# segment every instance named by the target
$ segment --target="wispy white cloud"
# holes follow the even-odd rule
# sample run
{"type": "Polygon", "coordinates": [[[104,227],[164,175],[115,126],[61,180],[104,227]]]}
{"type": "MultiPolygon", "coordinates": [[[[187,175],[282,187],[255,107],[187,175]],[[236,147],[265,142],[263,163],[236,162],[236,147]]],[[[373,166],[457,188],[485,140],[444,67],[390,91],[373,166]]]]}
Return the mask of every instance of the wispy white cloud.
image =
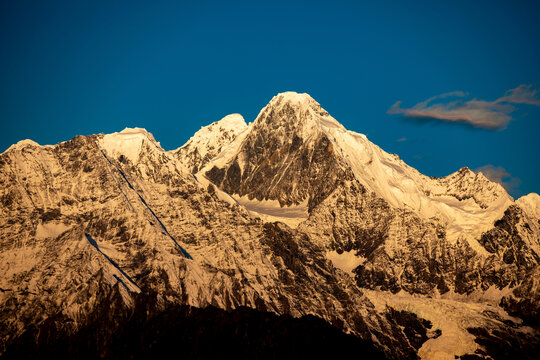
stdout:
{"type": "Polygon", "coordinates": [[[451,92],[435,96],[417,104],[411,108],[401,108],[402,101],[398,101],[386,112],[389,114],[397,114],[407,118],[412,118],[430,120],[438,120],[453,123],[463,123],[477,128],[490,129],[492,130],[505,128],[512,119],[511,113],[517,108],[511,104],[524,104],[540,106],[540,98],[536,95],[540,94],[540,90],[536,89],[531,85],[521,85],[516,88],[507,91],[505,95],[493,101],[487,101],[476,99],[465,101],[461,100],[468,95],[460,91],[451,92]]]}
{"type": "Polygon", "coordinates": [[[406,137],[403,137],[399,138],[395,141],[399,142],[403,142],[407,141],[407,138],[406,137]]]}
{"type": "Polygon", "coordinates": [[[476,172],[481,172],[490,180],[498,183],[502,185],[506,189],[508,193],[513,193],[517,191],[519,186],[521,185],[521,181],[518,177],[514,177],[509,173],[501,166],[496,166],[489,164],[473,170],[476,172]]]}
{"type": "Polygon", "coordinates": [[[514,89],[508,90],[504,96],[496,100],[498,102],[505,102],[519,104],[524,104],[540,106],[540,99],[538,95],[540,94],[540,89],[533,88],[533,85],[527,85],[523,84],[514,89]]]}

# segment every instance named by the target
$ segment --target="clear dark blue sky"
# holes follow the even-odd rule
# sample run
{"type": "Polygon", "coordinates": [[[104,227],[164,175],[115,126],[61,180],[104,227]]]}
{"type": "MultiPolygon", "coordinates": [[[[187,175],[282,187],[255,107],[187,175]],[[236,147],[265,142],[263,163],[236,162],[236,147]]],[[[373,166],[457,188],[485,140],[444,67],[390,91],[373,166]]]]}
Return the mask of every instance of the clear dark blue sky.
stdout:
{"type": "Polygon", "coordinates": [[[540,191],[540,106],[519,104],[511,115],[513,119],[505,129],[489,130],[439,121],[417,121],[386,113],[396,101],[402,100],[402,107],[410,107],[433,96],[457,90],[469,93],[469,97],[492,101],[519,85],[540,83],[540,6],[534,1],[425,1],[307,2],[283,1],[210,2],[198,1],[17,1],[0,1],[0,151],[21,139],[30,138],[42,144],[51,144],[70,139],[75,135],[118,131],[127,126],[148,128],[166,150],[180,146],[198,129],[230,113],[240,112],[248,122],[253,121],[259,111],[276,93],[290,90],[309,93],[332,115],[349,129],[363,133],[385,150],[398,154],[408,163],[427,175],[444,176],[466,165],[472,169],[488,165],[504,168],[514,179],[513,196],[540,191]]]}

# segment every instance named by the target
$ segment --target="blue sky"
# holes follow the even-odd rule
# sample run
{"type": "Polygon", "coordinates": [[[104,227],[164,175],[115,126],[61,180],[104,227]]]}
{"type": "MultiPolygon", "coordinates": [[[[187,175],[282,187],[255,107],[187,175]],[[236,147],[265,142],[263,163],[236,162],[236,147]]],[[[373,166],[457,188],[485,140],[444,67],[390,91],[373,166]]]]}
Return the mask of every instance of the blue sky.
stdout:
{"type": "Polygon", "coordinates": [[[540,191],[539,135],[540,131],[540,107],[530,102],[497,103],[519,85],[531,85],[529,95],[538,87],[540,80],[540,4],[532,1],[478,1],[426,2],[381,1],[359,2],[275,1],[269,2],[139,1],[20,1],[0,2],[0,91],[1,151],[21,139],[30,138],[41,144],[51,144],[70,139],[76,135],[119,131],[126,127],[146,127],[167,150],[181,145],[198,129],[231,113],[241,113],[248,122],[253,121],[260,110],[277,92],[290,91],[307,92],[348,129],[366,134],[370,140],[430,176],[444,176],[464,166],[474,169],[489,165],[488,169],[501,177],[514,196],[540,191]],[[428,106],[439,105],[447,113],[465,111],[471,100],[512,107],[505,125],[492,128],[476,127],[465,121],[451,122],[446,119],[420,118],[410,109],[433,110],[428,106]],[[456,91],[463,92],[456,99],[438,98],[422,108],[422,102],[432,97],[456,91]],[[400,100],[399,112],[388,111],[400,100]]]}

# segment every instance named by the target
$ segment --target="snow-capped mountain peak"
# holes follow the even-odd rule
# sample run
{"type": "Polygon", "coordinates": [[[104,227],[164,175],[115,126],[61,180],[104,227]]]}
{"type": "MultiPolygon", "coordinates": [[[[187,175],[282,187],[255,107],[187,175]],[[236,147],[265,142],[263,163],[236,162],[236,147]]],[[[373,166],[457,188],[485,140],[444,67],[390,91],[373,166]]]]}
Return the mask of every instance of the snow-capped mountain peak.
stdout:
{"type": "Polygon", "coordinates": [[[284,92],[273,97],[269,103],[262,109],[254,123],[254,127],[258,128],[272,124],[272,128],[283,126],[288,130],[293,128],[295,133],[305,139],[314,135],[324,128],[337,128],[345,130],[343,126],[326,112],[317,101],[315,101],[308,93],[284,92]]]}
{"type": "Polygon", "coordinates": [[[516,203],[530,216],[534,218],[540,219],[540,195],[536,193],[530,193],[530,194],[523,196],[516,200],[516,203]]]}
{"type": "Polygon", "coordinates": [[[411,210],[426,219],[436,217],[448,226],[448,237],[454,241],[462,235],[471,239],[475,238],[491,227],[494,221],[502,216],[504,210],[514,202],[501,185],[490,181],[482,174],[476,174],[466,167],[443,178],[435,178],[424,175],[407,164],[396,155],[388,153],[367,139],[365,135],[337,127],[325,127],[324,131],[332,143],[335,151],[351,169],[359,182],[385,200],[394,207],[411,210]]]}
{"type": "Polygon", "coordinates": [[[502,186],[465,167],[443,178],[427,177],[368,140],[366,136],[344,128],[308,95],[289,92],[276,95],[249,127],[238,113],[200,129],[182,148],[166,152],[146,129],[128,128],[116,133],[80,136],[60,144],[41,146],[27,139],[0,155],[0,303],[0,354],[22,337],[38,341],[45,330],[66,329],[66,337],[93,326],[95,320],[114,331],[124,326],[117,316],[131,316],[133,309],[145,314],[178,305],[201,307],[211,305],[228,310],[243,306],[299,317],[308,313],[325,319],[343,331],[372,341],[392,359],[415,358],[455,358],[465,354],[492,354],[483,337],[490,333],[489,343],[539,344],[538,330],[523,326],[507,312],[535,324],[539,314],[540,290],[540,195],[530,194],[514,202],[502,186]]]}
{"type": "Polygon", "coordinates": [[[227,192],[255,197],[259,200],[278,200],[281,205],[298,205],[308,198],[318,197],[321,191],[313,188],[317,177],[324,176],[320,180],[320,185],[332,183],[328,168],[337,173],[352,173],[356,181],[385,200],[394,208],[411,210],[425,219],[436,218],[448,227],[448,237],[454,241],[461,235],[471,239],[472,245],[476,248],[475,238],[492,226],[493,222],[500,217],[513,200],[499,184],[490,181],[481,174],[477,174],[465,167],[445,178],[429,178],[408,165],[396,155],[387,153],[378,146],[369,141],[365,135],[346,129],[326,111],[310,95],[291,92],[277,94],[263,109],[244,135],[222,154],[207,164],[202,172],[227,192]],[[314,163],[327,162],[326,170],[313,173],[314,163]]]}
{"type": "Polygon", "coordinates": [[[156,141],[153,135],[145,129],[136,127],[134,128],[126,128],[122,131],[104,135],[100,142],[101,148],[107,152],[110,156],[117,157],[122,155],[135,164],[138,160],[144,145],[149,145],[150,147],[162,150],[160,143],[156,141]]]}
{"type": "Polygon", "coordinates": [[[239,134],[243,132],[248,126],[241,114],[231,114],[207,126],[203,127],[192,136],[184,145],[177,149],[170,152],[187,168],[194,173],[204,166],[209,161],[220,153],[223,148],[235,140],[239,134]]]}
{"type": "Polygon", "coordinates": [[[305,93],[299,93],[292,91],[287,91],[285,92],[279,93],[275,96],[274,96],[270,102],[270,104],[277,102],[285,102],[302,104],[305,103],[317,103],[309,94],[305,93]]]}
{"type": "Polygon", "coordinates": [[[247,125],[242,115],[237,113],[233,113],[235,114],[230,114],[226,116],[220,120],[214,123],[215,124],[220,126],[221,128],[233,130],[243,130],[247,125]]]}

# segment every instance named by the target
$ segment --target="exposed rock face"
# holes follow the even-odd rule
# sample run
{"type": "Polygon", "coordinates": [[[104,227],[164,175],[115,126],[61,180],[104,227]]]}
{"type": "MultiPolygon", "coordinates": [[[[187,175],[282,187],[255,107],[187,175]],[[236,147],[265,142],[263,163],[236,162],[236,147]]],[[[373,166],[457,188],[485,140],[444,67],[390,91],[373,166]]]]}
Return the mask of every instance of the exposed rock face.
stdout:
{"type": "Polygon", "coordinates": [[[19,142],[0,156],[0,354],[14,344],[39,343],[40,329],[54,329],[53,339],[81,335],[99,319],[119,327],[135,313],[160,313],[172,307],[215,307],[229,311],[244,307],[296,317],[315,315],[338,329],[371,342],[392,359],[490,353],[485,329],[538,344],[540,232],[536,197],[530,196],[514,202],[499,185],[465,168],[444,178],[428,178],[368,141],[363,135],[347,131],[307,94],[286,93],[276,96],[249,127],[239,115],[230,116],[199,131],[186,145],[172,152],[164,151],[149,132],[139,128],[106,135],[80,136],[55,146],[42,146],[30,141],[19,142]],[[264,222],[229,196],[245,196],[254,201],[273,200],[283,206],[307,204],[306,217],[295,230],[282,223],[264,222]],[[437,321],[447,312],[462,312],[468,321],[455,317],[449,325],[437,321]],[[465,337],[463,347],[445,346],[457,336],[465,337]],[[503,309],[536,328],[523,327],[503,309]]]}
{"type": "Polygon", "coordinates": [[[2,208],[1,281],[2,324],[0,333],[2,350],[33,326],[39,327],[46,323],[62,333],[75,334],[92,322],[104,306],[117,308],[118,317],[130,312],[139,294],[153,294],[153,312],[172,304],[205,307],[211,305],[230,310],[243,306],[297,317],[312,314],[324,319],[340,329],[376,343],[388,355],[394,357],[410,356],[414,351],[400,327],[385,314],[372,312],[372,306],[350,279],[343,279],[325,256],[325,252],[307,237],[279,224],[265,224],[251,218],[243,208],[223,202],[197,184],[193,177],[184,173],[174,158],[145,138],[136,142],[135,157],[118,156],[109,148],[104,148],[101,136],[80,137],[52,147],[29,146],[0,155],[1,176],[4,204],[2,208]],[[393,329],[393,336],[388,336],[387,329],[393,329]]]}
{"type": "MultiPolygon", "coordinates": [[[[507,264],[514,264],[516,270],[527,271],[533,268],[538,264],[540,257],[532,248],[537,247],[538,243],[536,237],[537,233],[535,223],[529,223],[528,219],[523,216],[523,212],[518,206],[514,205],[508,208],[502,218],[496,221],[493,229],[483,234],[480,241],[489,253],[493,253],[507,264]]],[[[523,275],[519,276],[522,280],[523,275]]]]}
{"type": "Polygon", "coordinates": [[[346,172],[334,152],[334,148],[327,135],[322,132],[314,116],[319,116],[325,119],[332,119],[314,100],[306,96],[298,95],[298,99],[287,96],[277,96],[262,111],[241,143],[238,151],[223,168],[212,164],[210,169],[203,170],[204,174],[215,184],[222,188],[226,192],[259,200],[268,199],[278,200],[282,206],[289,206],[309,199],[310,210],[331,193],[338,183],[347,178],[352,179],[352,174],[346,172]]]}
{"type": "Polygon", "coordinates": [[[495,254],[490,257],[498,260],[498,266],[492,266],[486,270],[486,275],[500,288],[508,286],[516,289],[511,294],[501,298],[501,305],[511,313],[522,317],[525,321],[536,325],[540,324],[540,266],[539,268],[540,257],[533,249],[538,246],[538,226],[527,217],[522,209],[515,204],[506,210],[504,217],[495,222],[495,227],[483,235],[480,241],[490,253],[495,254]]]}
{"type": "Polygon", "coordinates": [[[354,253],[358,260],[353,272],[359,287],[396,292],[403,290],[412,293],[432,296],[456,294],[497,304],[501,301],[516,314],[529,319],[538,312],[537,290],[528,279],[538,264],[540,238],[533,194],[515,204],[500,185],[490,181],[481,173],[474,173],[466,167],[444,178],[429,178],[420,174],[393,155],[387,154],[361,135],[346,131],[308,95],[284,93],[277,96],[261,112],[243,140],[232,144],[223,156],[207,165],[198,176],[204,175],[225,192],[260,200],[275,199],[284,207],[308,200],[309,218],[297,228],[320,246],[338,253],[354,253]],[[521,215],[520,205],[527,209],[527,216],[521,215]]]}
{"type": "Polygon", "coordinates": [[[363,135],[347,130],[327,113],[320,105],[307,94],[283,93],[274,97],[240,138],[232,142],[222,154],[211,161],[199,172],[199,176],[205,176],[229,194],[246,195],[251,199],[264,200],[277,200],[283,206],[290,206],[308,200],[310,211],[330,194],[337,186],[345,181],[355,181],[384,200],[393,208],[410,210],[425,220],[436,218],[445,228],[449,238],[453,243],[462,236],[478,247],[477,238],[493,226],[493,222],[501,217],[507,207],[513,204],[513,200],[499,184],[490,181],[481,173],[476,174],[466,168],[443,178],[431,178],[423,175],[403,162],[397,155],[388,154],[371,142],[363,135]]]}
{"type": "Polygon", "coordinates": [[[308,199],[310,218],[298,228],[309,234],[318,244],[331,250],[353,252],[365,261],[354,270],[360,286],[397,292],[402,289],[414,293],[427,294],[453,292],[468,294],[494,286],[501,289],[507,286],[514,287],[524,280],[527,272],[538,265],[540,233],[533,217],[523,217],[518,229],[505,231],[497,226],[509,212],[519,209],[500,185],[490,181],[481,173],[474,173],[465,167],[447,177],[435,179],[423,176],[394,156],[385,153],[358,134],[348,132],[306,94],[285,93],[277,96],[264,108],[242,139],[231,145],[225,155],[209,163],[200,173],[227,193],[263,200],[274,199],[286,207],[308,199]],[[506,250],[494,251],[493,244],[506,250]],[[406,206],[395,206],[396,199],[406,206]]]}
{"type": "Polygon", "coordinates": [[[536,327],[540,326],[540,311],[539,307],[540,299],[540,267],[536,267],[527,273],[525,277],[521,282],[514,290],[511,294],[506,296],[501,299],[500,305],[512,315],[517,316],[523,319],[524,323],[536,327]]]}
{"type": "MultiPolygon", "coordinates": [[[[538,339],[528,334],[524,334],[507,327],[502,328],[496,327],[489,329],[476,327],[472,327],[467,330],[475,336],[475,341],[485,349],[476,353],[476,359],[482,359],[491,357],[497,359],[505,360],[520,359],[528,359],[532,360],[537,358],[539,348],[538,343],[538,339]]],[[[475,359],[472,356],[468,358],[475,359]]],[[[468,357],[462,357],[463,360],[468,357]]]]}
{"type": "Polygon", "coordinates": [[[410,211],[392,208],[384,201],[354,182],[350,182],[339,188],[314,210],[308,220],[299,226],[299,230],[307,233],[320,244],[338,252],[354,252],[362,261],[354,270],[358,286],[395,292],[402,290],[426,295],[443,294],[451,291],[460,294],[470,294],[475,291],[484,291],[493,286],[499,289],[515,287],[527,278],[530,271],[538,266],[538,257],[534,249],[538,241],[538,232],[526,218],[520,217],[521,211],[516,205],[508,208],[503,218],[495,223],[495,228],[484,234],[479,241],[485,247],[487,255],[475,251],[466,240],[459,239],[454,244],[447,239],[444,226],[434,220],[426,221],[410,211]],[[519,253],[519,257],[513,258],[509,254],[519,253]]]}

